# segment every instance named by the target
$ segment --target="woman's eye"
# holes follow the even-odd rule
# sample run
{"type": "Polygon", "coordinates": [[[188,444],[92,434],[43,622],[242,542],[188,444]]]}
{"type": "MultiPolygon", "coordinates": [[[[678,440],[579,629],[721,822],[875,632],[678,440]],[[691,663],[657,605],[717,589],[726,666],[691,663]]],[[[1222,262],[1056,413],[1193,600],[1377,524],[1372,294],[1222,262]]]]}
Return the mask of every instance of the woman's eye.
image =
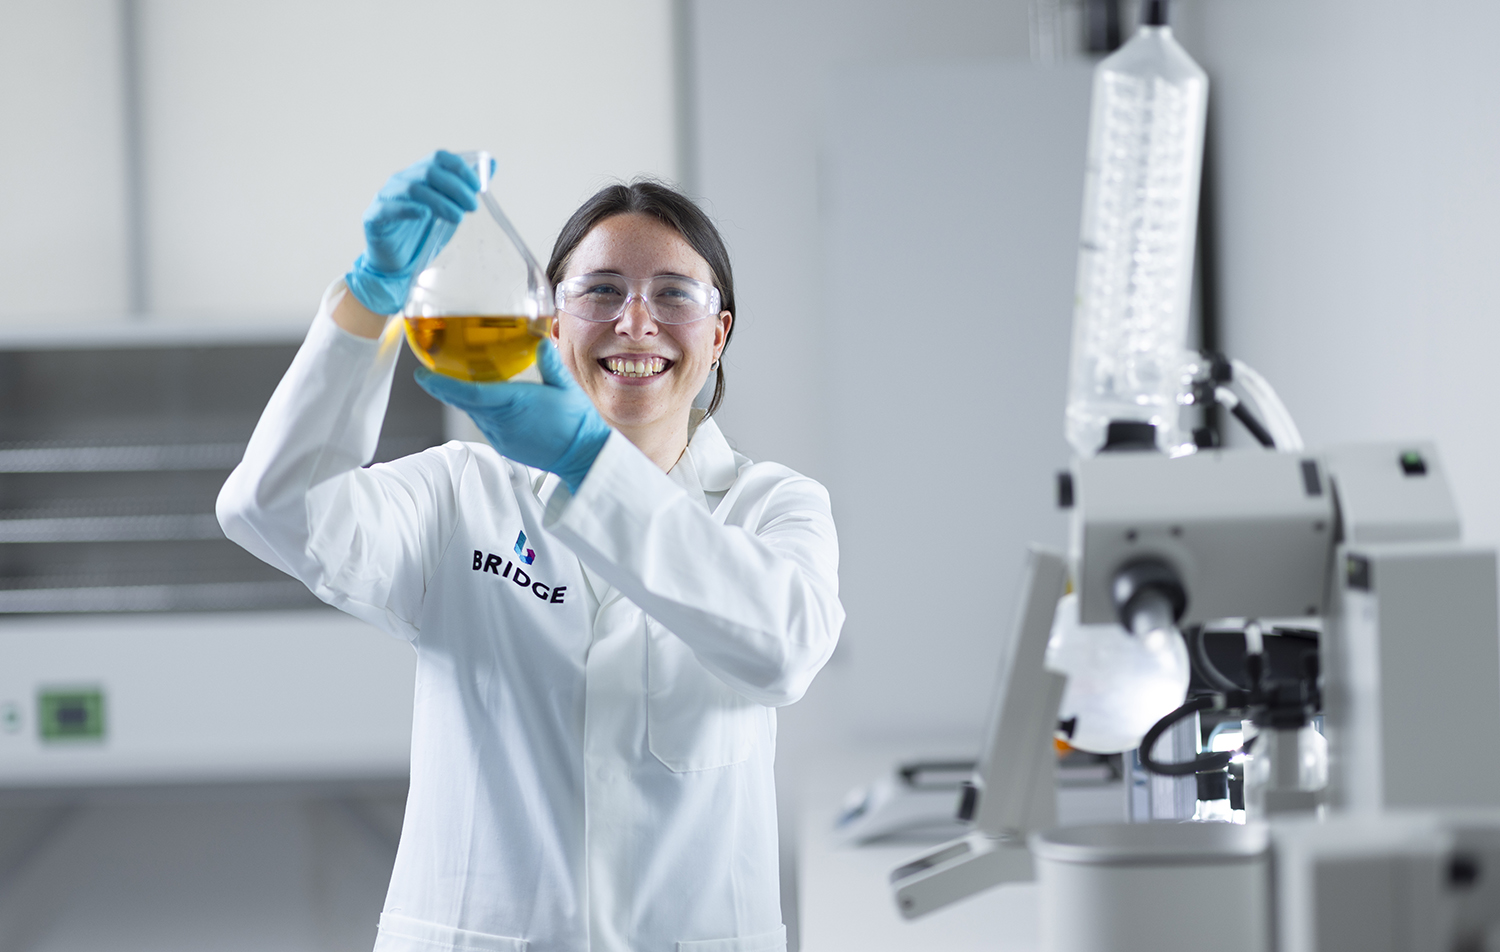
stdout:
{"type": "Polygon", "coordinates": [[[606,284],[596,284],[588,287],[581,292],[585,295],[596,297],[613,296],[621,296],[622,292],[619,288],[606,284]]]}
{"type": "Polygon", "coordinates": [[[703,303],[704,299],[702,294],[696,288],[685,285],[677,284],[659,287],[654,294],[653,301],[659,305],[669,307],[685,307],[703,303]]]}

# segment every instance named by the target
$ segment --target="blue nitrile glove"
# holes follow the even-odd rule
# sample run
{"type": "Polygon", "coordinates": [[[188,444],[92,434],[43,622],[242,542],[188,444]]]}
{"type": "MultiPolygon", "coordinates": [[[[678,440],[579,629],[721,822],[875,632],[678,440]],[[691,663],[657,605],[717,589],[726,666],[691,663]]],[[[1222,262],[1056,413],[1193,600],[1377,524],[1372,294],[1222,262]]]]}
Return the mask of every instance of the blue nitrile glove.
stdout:
{"type": "Polygon", "coordinates": [[[412,279],[445,245],[466,211],[475,211],[480,183],[478,176],[458,155],[441,150],[393,175],[365,211],[363,222],[367,247],[345,279],[350,292],[371,312],[388,315],[398,313],[405,304],[412,279]]]}
{"type": "Polygon", "coordinates": [[[461,381],[419,367],[415,374],[418,384],[436,399],[467,412],[495,449],[509,459],[558,474],[575,493],[612,431],[564,365],[551,340],[543,340],[538,348],[538,364],[544,383],[476,383],[461,381]]]}

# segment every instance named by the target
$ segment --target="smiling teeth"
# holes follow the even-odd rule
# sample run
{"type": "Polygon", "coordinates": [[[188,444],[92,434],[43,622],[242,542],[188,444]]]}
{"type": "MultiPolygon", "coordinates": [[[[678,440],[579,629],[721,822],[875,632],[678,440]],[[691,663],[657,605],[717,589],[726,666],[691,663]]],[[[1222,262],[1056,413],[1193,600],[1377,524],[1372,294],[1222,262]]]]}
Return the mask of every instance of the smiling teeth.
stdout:
{"type": "Polygon", "coordinates": [[[610,357],[605,359],[605,363],[608,370],[617,375],[629,377],[644,377],[656,375],[666,370],[667,361],[659,357],[650,357],[639,359],[627,359],[623,357],[610,357]]]}

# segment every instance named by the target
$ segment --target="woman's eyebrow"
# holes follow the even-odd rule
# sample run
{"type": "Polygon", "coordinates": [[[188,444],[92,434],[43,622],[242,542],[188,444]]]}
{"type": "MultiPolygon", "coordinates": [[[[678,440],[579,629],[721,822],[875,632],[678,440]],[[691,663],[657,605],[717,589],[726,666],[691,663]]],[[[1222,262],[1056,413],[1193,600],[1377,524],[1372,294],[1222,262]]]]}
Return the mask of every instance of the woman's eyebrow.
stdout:
{"type": "MultiPolygon", "coordinates": [[[[598,268],[582,273],[579,277],[590,275],[605,275],[621,277],[625,276],[621,271],[610,268],[598,268]]],[[[701,280],[690,275],[668,270],[655,272],[651,277],[670,277],[693,281],[701,280]]]]}

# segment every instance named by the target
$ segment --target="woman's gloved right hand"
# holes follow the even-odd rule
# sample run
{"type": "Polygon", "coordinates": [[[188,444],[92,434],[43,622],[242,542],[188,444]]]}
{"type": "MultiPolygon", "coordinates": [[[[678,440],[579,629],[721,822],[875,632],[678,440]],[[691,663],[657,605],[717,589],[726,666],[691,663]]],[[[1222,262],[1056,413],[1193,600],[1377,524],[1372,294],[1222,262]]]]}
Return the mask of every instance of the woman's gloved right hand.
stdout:
{"type": "Polygon", "coordinates": [[[479,383],[455,380],[419,366],[414,373],[418,384],[436,399],[466,412],[497,452],[525,465],[557,473],[575,494],[612,431],[564,364],[551,340],[545,339],[538,344],[537,363],[544,383],[516,382],[479,383]]]}
{"type": "Polygon", "coordinates": [[[480,181],[474,170],[456,154],[440,150],[392,176],[366,210],[363,221],[367,247],[344,280],[350,291],[371,312],[386,315],[398,313],[404,306],[413,277],[444,247],[465,212],[476,210],[480,181]]]}

